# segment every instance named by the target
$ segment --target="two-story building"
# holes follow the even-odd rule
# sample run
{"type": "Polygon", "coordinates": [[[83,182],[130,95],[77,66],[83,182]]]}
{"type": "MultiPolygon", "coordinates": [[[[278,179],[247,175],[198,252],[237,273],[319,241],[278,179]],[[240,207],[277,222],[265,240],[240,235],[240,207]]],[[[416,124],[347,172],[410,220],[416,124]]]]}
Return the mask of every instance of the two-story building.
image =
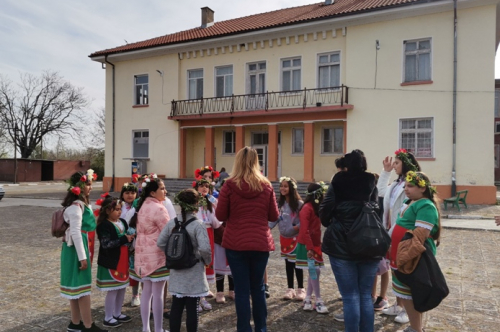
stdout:
{"type": "Polygon", "coordinates": [[[498,0],[390,0],[327,0],[323,2],[217,22],[210,7],[202,8],[202,24],[192,29],[96,52],[90,55],[90,59],[102,63],[106,70],[106,164],[104,186],[108,188],[114,179],[115,187],[130,179],[131,160],[141,161],[146,169],[171,178],[191,178],[195,169],[205,165],[231,170],[235,153],[246,144],[258,150],[263,172],[273,181],[281,175],[291,176],[300,181],[330,180],[335,171],[334,160],[352,149],[364,150],[370,171],[380,172],[384,156],[393,156],[396,149],[405,147],[416,155],[423,169],[437,186],[441,197],[450,197],[452,187],[469,190],[468,201],[472,203],[496,203],[496,190],[494,183],[494,132],[492,128],[494,101],[494,59],[499,39],[498,18],[498,0]]]}

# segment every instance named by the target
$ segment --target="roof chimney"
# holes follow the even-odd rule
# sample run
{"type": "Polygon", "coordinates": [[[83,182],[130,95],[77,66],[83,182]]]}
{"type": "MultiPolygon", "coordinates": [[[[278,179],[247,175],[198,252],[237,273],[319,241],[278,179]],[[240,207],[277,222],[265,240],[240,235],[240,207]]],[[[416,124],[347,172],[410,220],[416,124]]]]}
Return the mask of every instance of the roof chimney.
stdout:
{"type": "Polygon", "coordinates": [[[214,11],[208,7],[204,7],[200,9],[202,10],[201,11],[202,24],[201,26],[202,28],[206,28],[212,26],[214,23],[214,11]]]}
{"type": "Polygon", "coordinates": [[[325,0],[325,4],[324,2],[325,5],[330,5],[334,3],[336,1],[332,0],[325,0]]]}

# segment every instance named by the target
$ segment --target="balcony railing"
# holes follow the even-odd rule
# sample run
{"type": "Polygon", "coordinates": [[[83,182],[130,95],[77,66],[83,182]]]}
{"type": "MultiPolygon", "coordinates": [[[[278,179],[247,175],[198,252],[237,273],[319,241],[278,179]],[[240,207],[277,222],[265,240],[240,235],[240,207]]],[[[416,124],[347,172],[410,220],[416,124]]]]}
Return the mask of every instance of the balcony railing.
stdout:
{"type": "Polygon", "coordinates": [[[267,111],[291,108],[300,108],[313,107],[348,104],[348,87],[344,85],[336,87],[322,88],[275,92],[267,92],[260,94],[232,95],[225,97],[218,97],[184,100],[173,100],[171,104],[171,116],[214,114],[239,112],[261,110],[267,111]]]}

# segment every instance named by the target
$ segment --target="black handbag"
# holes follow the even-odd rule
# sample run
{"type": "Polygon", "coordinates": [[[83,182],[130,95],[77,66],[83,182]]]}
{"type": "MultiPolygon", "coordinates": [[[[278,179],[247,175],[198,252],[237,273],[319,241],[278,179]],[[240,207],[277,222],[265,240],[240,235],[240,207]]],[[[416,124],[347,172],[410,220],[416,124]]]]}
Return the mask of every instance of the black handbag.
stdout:
{"type": "Polygon", "coordinates": [[[354,255],[359,257],[368,258],[382,257],[385,256],[391,244],[391,238],[386,230],[383,226],[380,218],[376,210],[378,207],[375,202],[365,202],[360,213],[348,231],[346,231],[346,241],[350,252],[354,255]]]}

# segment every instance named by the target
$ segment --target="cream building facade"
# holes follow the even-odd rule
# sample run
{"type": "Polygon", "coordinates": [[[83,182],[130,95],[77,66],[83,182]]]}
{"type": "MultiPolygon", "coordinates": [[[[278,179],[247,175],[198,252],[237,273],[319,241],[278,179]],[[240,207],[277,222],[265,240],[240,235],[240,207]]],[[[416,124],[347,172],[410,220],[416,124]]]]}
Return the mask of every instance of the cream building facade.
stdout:
{"type": "MultiPolygon", "coordinates": [[[[407,148],[416,154],[422,168],[437,186],[442,198],[451,196],[453,162],[454,1],[392,1],[370,1],[371,7],[358,0],[336,0],[255,15],[222,22],[212,22],[213,13],[208,7],[202,8],[202,27],[137,43],[92,53],[91,59],[106,65],[106,161],[104,185],[109,188],[113,180],[116,188],[130,179],[132,160],[146,163],[147,169],[170,178],[192,178],[196,168],[205,165],[231,170],[235,153],[246,144],[259,150],[263,172],[273,181],[285,174],[301,181],[329,180],[335,172],[335,159],[354,149],[364,150],[370,171],[381,172],[383,158],[399,148],[407,148]],[[276,17],[301,16],[302,20],[285,19],[277,24],[276,17]]],[[[457,0],[456,142],[455,165],[457,190],[469,189],[468,202],[490,204],[497,202],[494,183],[494,112],[494,71],[495,51],[498,44],[498,1],[457,0]]]]}

